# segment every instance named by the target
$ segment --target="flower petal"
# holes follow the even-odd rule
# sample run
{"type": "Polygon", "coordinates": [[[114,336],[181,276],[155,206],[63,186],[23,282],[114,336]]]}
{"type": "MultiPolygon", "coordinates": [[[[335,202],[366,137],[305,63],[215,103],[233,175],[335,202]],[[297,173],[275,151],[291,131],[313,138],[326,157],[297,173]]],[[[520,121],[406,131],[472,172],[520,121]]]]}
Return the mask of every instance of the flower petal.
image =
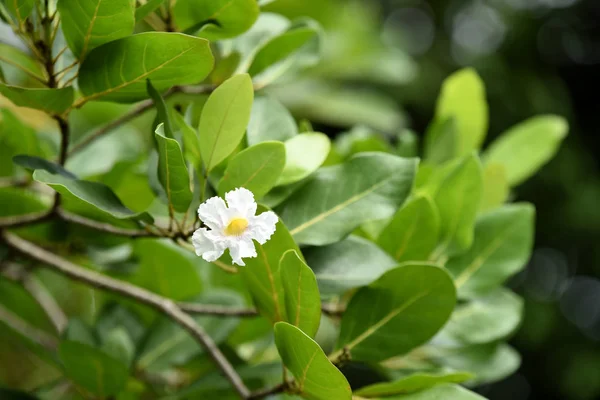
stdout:
{"type": "Polygon", "coordinates": [[[264,244],[272,235],[275,232],[278,219],[277,215],[274,212],[268,211],[256,216],[249,219],[249,227],[248,227],[251,237],[261,244],[264,244]]]}
{"type": "Polygon", "coordinates": [[[242,259],[243,258],[253,258],[257,256],[255,246],[251,238],[243,236],[239,237],[236,237],[235,240],[230,240],[228,245],[233,263],[242,266],[246,266],[242,259]]]}
{"type": "Polygon", "coordinates": [[[224,194],[233,217],[234,216],[244,217],[247,219],[254,216],[256,212],[257,206],[256,202],[255,202],[253,193],[247,189],[243,188],[238,188],[224,194]]]}
{"type": "Polygon", "coordinates": [[[224,243],[219,241],[212,237],[211,232],[204,228],[200,228],[193,233],[192,238],[192,243],[198,256],[202,256],[203,259],[209,262],[215,261],[224,254],[225,247],[224,243]]]}
{"type": "Polygon", "coordinates": [[[223,199],[217,196],[215,196],[207,200],[199,206],[198,211],[199,218],[209,227],[214,230],[221,230],[225,228],[229,221],[229,212],[223,199]]]}

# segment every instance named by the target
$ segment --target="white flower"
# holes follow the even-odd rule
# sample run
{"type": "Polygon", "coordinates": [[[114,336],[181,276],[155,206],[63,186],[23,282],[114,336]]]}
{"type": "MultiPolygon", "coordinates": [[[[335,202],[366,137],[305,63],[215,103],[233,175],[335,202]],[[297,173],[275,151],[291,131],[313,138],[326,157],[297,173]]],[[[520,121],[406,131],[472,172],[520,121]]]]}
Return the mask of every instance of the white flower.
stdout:
{"type": "Polygon", "coordinates": [[[227,205],[223,199],[217,196],[210,198],[199,206],[198,212],[199,218],[211,229],[201,228],[195,231],[192,237],[192,241],[197,255],[209,262],[213,262],[223,255],[224,251],[228,248],[234,264],[245,265],[242,259],[248,257],[252,258],[257,256],[253,239],[263,245],[275,231],[278,218],[275,213],[269,211],[256,215],[257,206],[252,192],[244,188],[238,188],[225,194],[227,205]]]}

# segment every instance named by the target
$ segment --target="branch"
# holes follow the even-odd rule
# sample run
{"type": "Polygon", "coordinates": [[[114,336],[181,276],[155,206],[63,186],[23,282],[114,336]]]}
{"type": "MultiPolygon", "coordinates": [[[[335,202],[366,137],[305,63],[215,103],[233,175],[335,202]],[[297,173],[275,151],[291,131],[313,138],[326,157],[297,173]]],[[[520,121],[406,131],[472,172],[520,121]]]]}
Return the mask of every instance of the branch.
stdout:
{"type": "Polygon", "coordinates": [[[53,215],[52,210],[47,211],[38,212],[20,215],[0,218],[0,229],[7,228],[14,228],[36,223],[42,222],[48,219],[53,215]]]}
{"type": "Polygon", "coordinates": [[[197,325],[193,318],[184,312],[171,300],[136,286],[81,267],[57,256],[13,234],[4,231],[3,236],[4,241],[11,247],[28,257],[38,261],[58,272],[70,278],[87,284],[93,287],[122,295],[136,300],[153,308],[169,317],[174,322],[184,328],[205,350],[211,357],[223,374],[230,382],[240,396],[244,399],[250,397],[250,392],[232,366],[213,341],[201,327],[197,325]]]}
{"type": "Polygon", "coordinates": [[[228,316],[235,317],[254,317],[259,316],[258,312],[254,309],[250,308],[240,308],[215,305],[211,305],[191,303],[177,303],[180,309],[190,314],[195,314],[219,316],[228,317],[228,316]]]}
{"type": "Polygon", "coordinates": [[[155,237],[160,235],[144,230],[139,230],[120,228],[110,224],[97,221],[80,216],[66,211],[62,209],[58,209],[57,214],[62,220],[100,231],[113,234],[132,238],[143,237],[155,237]]]}
{"type": "Polygon", "coordinates": [[[287,383],[281,383],[279,384],[274,386],[270,388],[259,390],[255,392],[251,393],[249,397],[246,398],[249,400],[254,400],[259,399],[275,394],[281,393],[285,391],[288,387],[290,385],[287,383]]]}
{"type": "Polygon", "coordinates": [[[58,342],[54,337],[43,331],[33,326],[0,304],[0,322],[2,322],[15,331],[49,350],[55,350],[58,346],[58,342]]]}

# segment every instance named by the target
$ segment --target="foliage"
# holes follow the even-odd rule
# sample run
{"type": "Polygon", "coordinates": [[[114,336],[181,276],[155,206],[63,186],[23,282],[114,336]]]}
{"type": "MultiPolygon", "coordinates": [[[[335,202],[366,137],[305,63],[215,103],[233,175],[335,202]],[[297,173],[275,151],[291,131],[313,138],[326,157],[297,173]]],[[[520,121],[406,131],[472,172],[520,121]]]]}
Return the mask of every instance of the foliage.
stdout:
{"type": "Polygon", "coordinates": [[[420,146],[414,133],[401,129],[403,117],[381,93],[358,92],[333,82],[367,76],[396,84],[408,80],[372,61],[410,66],[410,61],[382,45],[364,54],[367,61],[333,69],[324,45],[327,35],[316,21],[305,18],[293,20],[263,9],[270,2],[193,0],[134,2],[130,0],[51,1],[13,0],[2,2],[1,16],[30,51],[1,46],[0,69],[8,56],[16,72],[0,85],[0,93],[42,121],[37,125],[22,117],[22,108],[5,108],[0,121],[0,172],[10,188],[0,188],[0,284],[7,289],[0,290],[0,384],[25,396],[47,400],[63,398],[262,398],[269,395],[322,399],[380,398],[399,399],[481,399],[470,387],[502,379],[516,370],[520,358],[505,342],[521,321],[522,301],[502,285],[528,261],[533,246],[535,209],[528,203],[507,203],[512,189],[533,174],[553,156],[567,132],[567,124],[560,116],[539,116],[513,127],[484,149],[489,117],[484,83],[474,69],[464,69],[448,77],[441,88],[435,115],[420,146]],[[274,234],[243,267],[234,267],[228,254],[209,264],[190,251],[191,235],[200,225],[195,212],[201,202],[241,186],[253,191],[261,212],[271,207],[280,217],[274,234]],[[296,115],[350,128],[332,140],[296,115]],[[360,365],[378,380],[360,388],[343,367],[360,365]],[[35,362],[17,378],[4,371],[24,354],[35,362]],[[141,115],[155,108],[155,120],[141,115]],[[102,169],[69,168],[84,165],[102,169]]]}

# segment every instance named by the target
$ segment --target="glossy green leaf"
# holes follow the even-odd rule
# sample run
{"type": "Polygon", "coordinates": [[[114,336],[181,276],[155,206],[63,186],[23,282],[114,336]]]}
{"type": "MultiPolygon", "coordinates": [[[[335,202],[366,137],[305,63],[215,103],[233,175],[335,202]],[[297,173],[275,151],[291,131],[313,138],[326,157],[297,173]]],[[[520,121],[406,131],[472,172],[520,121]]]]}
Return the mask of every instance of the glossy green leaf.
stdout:
{"type": "Polygon", "coordinates": [[[13,158],[13,162],[18,165],[33,171],[33,170],[40,169],[44,170],[52,174],[57,174],[70,179],[77,179],[77,176],[60,165],[58,164],[39,157],[26,155],[18,155],[13,158]]]}
{"type": "Polygon", "coordinates": [[[155,137],[157,142],[159,155],[158,168],[158,177],[167,195],[169,205],[176,211],[181,213],[186,212],[192,200],[192,193],[190,189],[190,178],[179,143],[175,139],[169,138],[164,135],[164,125],[162,124],[156,128],[155,137]]]}
{"type": "Polygon", "coordinates": [[[214,60],[207,40],[177,33],[147,32],[130,36],[107,43],[94,49],[89,53],[80,67],[78,80],[80,90],[87,100],[101,99],[106,101],[133,102],[146,98],[146,79],[150,79],[160,93],[174,85],[200,83],[212,70],[214,60]]]}
{"type": "Polygon", "coordinates": [[[251,76],[255,76],[285,59],[298,50],[318,35],[319,27],[317,23],[311,20],[306,19],[291,25],[288,30],[281,34],[272,38],[261,46],[255,54],[248,70],[248,72],[251,76]]]}
{"type": "Polygon", "coordinates": [[[396,261],[370,241],[357,236],[352,235],[341,241],[325,246],[305,248],[304,252],[308,265],[312,268],[316,276],[321,294],[325,297],[342,295],[347,290],[370,284],[384,273],[397,265],[396,261]]]}
{"type": "Polygon", "coordinates": [[[438,385],[450,383],[460,383],[470,379],[473,375],[469,373],[460,372],[434,373],[418,372],[404,377],[396,381],[392,382],[377,383],[372,385],[367,386],[355,391],[356,396],[371,398],[385,397],[421,391],[438,385]]]}
{"type": "Polygon", "coordinates": [[[64,195],[69,194],[96,208],[105,212],[119,219],[132,219],[148,221],[152,221],[152,218],[146,213],[135,213],[124,205],[109,187],[101,183],[74,179],[70,179],[60,175],[52,174],[44,170],[36,170],[33,175],[34,179],[39,182],[44,183],[50,186],[58,192],[64,195]]]}
{"type": "Polygon", "coordinates": [[[211,94],[202,110],[199,127],[200,141],[200,151],[207,170],[211,170],[233,152],[243,138],[249,119],[254,95],[252,82],[248,74],[240,74],[233,77],[224,82],[211,94]]]}
{"type": "Polygon", "coordinates": [[[143,4],[135,9],[135,21],[138,22],[142,20],[147,16],[153,12],[165,2],[165,0],[148,0],[143,4]]]}
{"type": "Polygon", "coordinates": [[[437,244],[439,233],[439,217],[434,204],[428,197],[420,196],[413,199],[398,210],[390,222],[382,231],[377,241],[378,245],[399,262],[408,261],[426,261],[437,244]]]}
{"type": "Polygon", "coordinates": [[[355,156],[343,164],[320,169],[297,194],[289,199],[278,208],[279,214],[290,229],[291,233],[300,244],[324,245],[338,241],[364,222],[390,217],[404,201],[412,188],[417,163],[415,159],[405,159],[382,153],[366,153],[355,156]]]}
{"type": "Polygon", "coordinates": [[[270,140],[285,141],[297,135],[298,131],[295,121],[291,114],[282,104],[272,97],[257,97],[254,101],[251,112],[250,120],[247,129],[247,140],[249,145],[253,145],[261,142],[270,140]]]}
{"type": "Polygon", "coordinates": [[[33,108],[41,110],[51,114],[61,114],[72,105],[74,98],[74,91],[72,87],[67,87],[58,89],[42,88],[25,88],[7,85],[0,83],[0,92],[18,106],[33,108]]]}
{"type": "Polygon", "coordinates": [[[82,343],[70,341],[65,341],[60,344],[59,351],[59,357],[64,367],[66,375],[76,384],[84,388],[94,394],[101,397],[113,396],[120,392],[125,386],[128,376],[128,369],[123,363],[109,356],[102,351],[82,343]]]}
{"type": "MultiPolygon", "coordinates": [[[[146,340],[142,351],[137,363],[138,368],[148,371],[159,371],[180,365],[201,354],[205,351],[188,332],[168,319],[162,318],[155,323],[150,329],[150,334],[146,340]]],[[[217,344],[224,342],[239,323],[239,318],[230,318],[224,319],[218,316],[200,316],[193,319],[197,322],[217,344]]],[[[203,304],[211,304],[232,307],[239,307],[243,305],[240,297],[229,291],[214,291],[199,296],[195,300],[203,304]]]]}
{"type": "Polygon", "coordinates": [[[359,290],[352,298],[342,319],[340,335],[337,348],[349,353],[353,360],[377,362],[406,353],[430,339],[446,323],[454,308],[456,297],[454,285],[448,273],[437,266],[425,264],[407,264],[388,271],[372,284],[359,290]]]}
{"type": "Polygon", "coordinates": [[[168,138],[174,138],[173,131],[173,127],[171,121],[171,117],[167,106],[163,98],[159,92],[155,89],[150,80],[146,80],[146,89],[148,94],[152,100],[156,109],[156,115],[155,122],[156,126],[162,123],[164,136],[168,138]]]}
{"type": "MultiPolygon", "coordinates": [[[[274,322],[287,320],[284,298],[284,291],[281,279],[280,268],[280,261],[283,255],[289,250],[294,250],[301,254],[299,249],[286,227],[280,220],[276,226],[276,230],[272,237],[263,245],[255,243],[258,256],[255,258],[249,258],[245,261],[247,266],[241,269],[241,274],[259,312],[270,320],[274,322]]],[[[257,214],[267,210],[263,207],[259,207],[257,214]]]]}
{"type": "Polygon", "coordinates": [[[19,27],[27,18],[32,12],[35,5],[35,0],[7,0],[2,1],[8,10],[18,23],[19,27]]]}
{"type": "Polygon", "coordinates": [[[284,169],[286,157],[286,150],[284,144],[280,142],[271,141],[259,143],[244,150],[232,157],[228,164],[223,177],[219,184],[218,188],[219,193],[222,194],[239,187],[244,187],[253,192],[256,199],[263,197],[276,183],[284,169]]]}
{"type": "Polygon", "coordinates": [[[174,10],[175,21],[178,28],[183,31],[188,31],[194,33],[200,29],[199,36],[212,40],[237,36],[249,29],[256,20],[259,13],[259,8],[255,0],[178,0],[175,4],[174,10]]]}
{"type": "Polygon", "coordinates": [[[443,332],[453,338],[462,342],[472,344],[481,344],[493,342],[505,338],[514,333],[521,321],[523,310],[523,300],[509,290],[502,288],[498,288],[483,296],[476,298],[467,303],[458,306],[443,332]]]}
{"type": "Polygon", "coordinates": [[[366,126],[359,125],[354,127],[349,131],[336,136],[334,144],[335,145],[335,149],[344,159],[361,152],[372,151],[386,152],[391,153],[393,148],[383,135],[366,126]]]}
{"type": "Polygon", "coordinates": [[[434,120],[428,128],[426,135],[425,146],[425,159],[432,164],[441,164],[450,160],[457,156],[457,148],[458,134],[456,121],[454,117],[448,117],[444,119],[434,120]]]}
{"type": "Polygon", "coordinates": [[[475,227],[475,239],[471,247],[466,253],[450,259],[446,266],[455,278],[455,282],[461,297],[471,297],[485,294],[522,269],[528,261],[532,250],[534,235],[534,221],[535,211],[532,205],[524,203],[507,205],[485,214],[479,218],[475,227]]]}
{"type": "Polygon", "coordinates": [[[4,63],[25,70],[31,76],[36,77],[40,80],[46,80],[46,73],[43,66],[38,61],[19,49],[10,45],[4,43],[0,43],[0,63],[4,63]]]}
{"type": "Polygon", "coordinates": [[[290,250],[285,253],[281,259],[279,269],[284,290],[285,304],[288,320],[292,324],[300,329],[310,337],[314,337],[319,327],[321,315],[321,305],[319,291],[314,273],[312,271],[294,250],[290,250]]]}
{"type": "Polygon", "coordinates": [[[85,1],[75,0],[58,0],[57,7],[60,14],[61,25],[67,44],[77,59],[82,60],[93,49],[105,43],[126,37],[132,34],[135,26],[135,2],[130,0],[89,0],[85,1]]]}
{"type": "Polygon", "coordinates": [[[440,217],[440,239],[441,243],[436,251],[436,255],[443,254],[453,255],[467,250],[473,242],[473,233],[475,220],[481,199],[483,187],[482,169],[478,158],[475,154],[464,158],[456,166],[452,166],[451,170],[442,181],[434,198],[440,217]]]}
{"type": "Polygon", "coordinates": [[[568,133],[568,123],[564,118],[552,115],[534,117],[513,127],[501,135],[489,146],[483,157],[486,163],[497,163],[503,165],[506,171],[508,183],[512,186],[518,185],[534,174],[538,169],[544,165],[555,155],[562,141],[568,133]]]}
{"type": "Polygon", "coordinates": [[[469,390],[458,385],[450,384],[445,384],[443,385],[435,386],[431,388],[411,394],[389,397],[385,398],[388,400],[485,400],[485,398],[476,393],[469,390]]]}
{"type": "Polygon", "coordinates": [[[436,120],[444,120],[453,116],[456,126],[455,148],[457,156],[467,155],[473,150],[479,149],[485,138],[488,127],[488,109],[484,84],[475,70],[468,68],[454,73],[444,81],[437,103],[436,114],[436,120]]]}
{"type": "Polygon", "coordinates": [[[330,151],[331,144],[329,138],[325,135],[321,133],[310,132],[299,134],[289,139],[285,143],[286,161],[284,169],[277,183],[279,185],[285,185],[297,182],[305,178],[314,172],[322,165],[330,151]]]}
{"type": "Polygon", "coordinates": [[[300,395],[304,398],[312,400],[350,400],[352,395],[350,386],[344,376],[329,360],[317,343],[299,329],[285,322],[280,322],[275,325],[275,344],[286,368],[290,370],[296,381],[300,395]]]}
{"type": "Polygon", "coordinates": [[[507,199],[509,197],[510,191],[505,169],[503,165],[495,163],[489,163],[484,166],[483,173],[483,190],[480,211],[490,211],[502,205],[507,199]]]}

